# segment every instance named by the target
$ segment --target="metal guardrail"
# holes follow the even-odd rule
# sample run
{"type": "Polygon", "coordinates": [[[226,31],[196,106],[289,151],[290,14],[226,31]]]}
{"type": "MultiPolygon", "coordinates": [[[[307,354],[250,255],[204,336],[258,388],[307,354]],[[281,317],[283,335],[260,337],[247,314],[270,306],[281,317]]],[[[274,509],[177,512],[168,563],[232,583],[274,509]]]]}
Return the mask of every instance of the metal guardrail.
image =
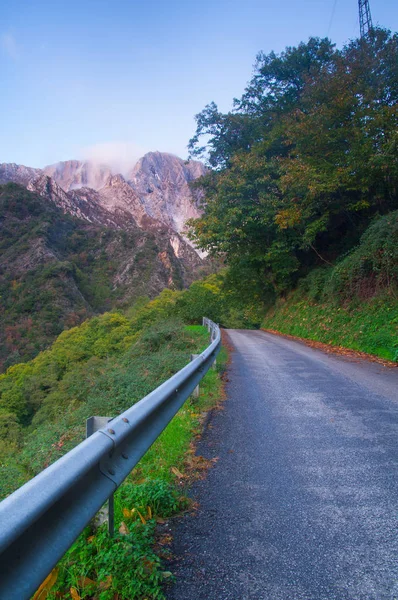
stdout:
{"type": "Polygon", "coordinates": [[[207,326],[211,336],[211,342],[205,351],[159,387],[80,444],[0,503],[0,600],[28,600],[101,507],[120,485],[185,402],[213,363],[220,349],[221,337],[219,327],[208,319],[203,319],[203,325],[207,326]]]}

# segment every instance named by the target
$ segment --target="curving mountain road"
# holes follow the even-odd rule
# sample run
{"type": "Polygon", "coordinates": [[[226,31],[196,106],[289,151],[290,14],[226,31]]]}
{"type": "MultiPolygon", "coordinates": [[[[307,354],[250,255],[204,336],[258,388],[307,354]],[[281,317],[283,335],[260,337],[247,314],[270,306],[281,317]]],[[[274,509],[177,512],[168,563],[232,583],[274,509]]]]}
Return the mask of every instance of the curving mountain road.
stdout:
{"type": "Polygon", "coordinates": [[[173,551],[176,557],[170,568],[177,576],[177,582],[166,594],[170,600],[398,600],[398,369],[390,369],[375,363],[349,360],[312,349],[302,344],[259,331],[230,330],[228,334],[234,347],[224,410],[214,415],[198,450],[203,456],[220,458],[205,480],[194,485],[193,494],[201,505],[196,515],[183,517],[174,528],[173,551]]]}

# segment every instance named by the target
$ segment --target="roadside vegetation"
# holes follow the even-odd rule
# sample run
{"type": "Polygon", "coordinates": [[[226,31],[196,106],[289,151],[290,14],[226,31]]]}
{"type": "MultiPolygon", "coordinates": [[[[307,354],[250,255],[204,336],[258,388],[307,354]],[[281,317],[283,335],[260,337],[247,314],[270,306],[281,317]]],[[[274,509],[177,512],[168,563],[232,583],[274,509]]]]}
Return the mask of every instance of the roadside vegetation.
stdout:
{"type": "Polygon", "coordinates": [[[308,339],[314,340],[376,355],[382,358],[398,362],[398,210],[376,220],[364,234],[359,245],[334,265],[317,268],[300,281],[296,290],[283,299],[279,299],[263,320],[262,327],[308,339]]]}
{"type": "Polygon", "coordinates": [[[306,339],[367,353],[388,360],[398,362],[398,302],[390,297],[381,295],[369,301],[359,304],[355,302],[346,306],[340,307],[326,303],[315,303],[299,292],[295,292],[285,301],[279,300],[275,306],[267,315],[262,324],[263,328],[306,339]]]}
{"type": "Polygon", "coordinates": [[[191,222],[191,238],[212,256],[222,256],[228,267],[228,278],[242,298],[262,313],[262,325],[279,331],[362,350],[397,361],[398,230],[397,224],[398,194],[398,34],[374,27],[366,37],[352,41],[340,50],[327,39],[312,38],[279,54],[258,54],[253,76],[241,98],[235,99],[233,111],[221,113],[215,103],[210,103],[196,116],[197,130],[190,143],[191,156],[206,158],[213,170],[194,184],[204,190],[204,212],[200,218],[191,222]]]}
{"type": "MultiPolygon", "coordinates": [[[[191,353],[199,353],[210,343],[207,329],[197,325],[206,299],[210,301],[215,289],[214,284],[203,282],[187,292],[164,291],[154,302],[144,298],[125,312],[106,313],[62,333],[51,347],[29,362],[11,366],[0,378],[0,481],[1,497],[6,496],[84,439],[86,418],[93,415],[117,415],[139,400],[189,362],[191,353]]],[[[106,599],[162,598],[161,584],[171,578],[171,574],[164,571],[162,560],[167,554],[168,535],[156,539],[156,524],[191,506],[185,494],[189,478],[205,467],[194,455],[192,441],[199,432],[203,414],[219,403],[222,389],[221,376],[226,358],[223,350],[215,371],[211,369],[201,384],[200,399],[187,402],[116,494],[115,506],[116,536],[110,540],[105,525],[96,530],[89,526],[49,578],[39,598],[91,598],[106,599]]]]}
{"type": "MultiPolygon", "coordinates": [[[[222,396],[222,382],[220,376],[224,368],[226,357],[223,349],[216,371],[211,369],[202,381],[200,395],[197,400],[188,400],[159,438],[115,494],[115,519],[116,535],[110,539],[106,523],[98,529],[88,527],[61,562],[53,576],[58,576],[48,598],[96,598],[104,600],[164,599],[164,585],[173,580],[173,574],[165,569],[164,562],[170,555],[169,546],[171,538],[168,528],[162,529],[167,520],[183,511],[191,509],[191,501],[187,496],[189,484],[193,478],[202,474],[209,466],[204,460],[194,455],[193,439],[201,433],[201,424],[204,414],[218,405],[222,396]]],[[[208,334],[206,328],[187,326],[183,338],[196,341],[190,348],[198,353],[208,344],[208,334]]],[[[181,335],[181,330],[173,330],[173,335],[181,335]]],[[[153,330],[150,335],[156,338],[153,330]]]]}
{"type": "Polygon", "coordinates": [[[196,353],[208,344],[207,335],[193,324],[200,322],[208,301],[213,315],[217,316],[215,302],[217,286],[207,282],[195,283],[187,292],[164,291],[153,301],[144,298],[125,312],[106,313],[88,320],[81,325],[63,332],[49,349],[42,352],[32,361],[11,366],[0,378],[0,494],[2,498],[68,451],[83,439],[85,434],[85,419],[92,415],[117,415],[163,382],[187,363],[191,353],[196,353]]]}

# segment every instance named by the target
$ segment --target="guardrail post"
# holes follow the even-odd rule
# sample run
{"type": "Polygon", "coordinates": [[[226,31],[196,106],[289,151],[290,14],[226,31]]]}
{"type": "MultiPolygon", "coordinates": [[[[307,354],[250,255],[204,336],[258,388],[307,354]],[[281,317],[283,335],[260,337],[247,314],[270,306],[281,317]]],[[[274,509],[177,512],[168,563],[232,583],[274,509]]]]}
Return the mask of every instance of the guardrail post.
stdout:
{"type": "MultiPolygon", "coordinates": [[[[108,503],[103,506],[94,518],[95,526],[98,527],[107,521],[108,523],[108,530],[110,537],[114,537],[114,495],[112,494],[109,498],[108,503]]],[[[107,426],[107,424],[114,418],[110,417],[93,416],[86,419],[86,439],[97,431],[107,426]]]]}
{"type": "MultiPolygon", "coordinates": [[[[199,384],[198,384],[192,393],[192,397],[195,399],[199,398],[200,392],[200,388],[199,384]]],[[[198,354],[191,354],[191,362],[199,356],[201,356],[198,354]]]]}
{"type": "Polygon", "coordinates": [[[205,317],[203,317],[202,321],[202,325],[207,327],[208,332],[211,332],[212,330],[211,323],[209,319],[205,317]]]}

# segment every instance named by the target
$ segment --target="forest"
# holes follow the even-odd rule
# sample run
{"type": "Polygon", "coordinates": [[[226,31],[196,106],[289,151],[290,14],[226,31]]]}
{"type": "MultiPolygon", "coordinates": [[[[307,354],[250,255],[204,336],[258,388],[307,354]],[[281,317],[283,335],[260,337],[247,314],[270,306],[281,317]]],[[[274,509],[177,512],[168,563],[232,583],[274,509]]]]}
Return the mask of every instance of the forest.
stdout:
{"type": "Polygon", "coordinates": [[[191,224],[191,238],[212,256],[222,256],[229,267],[229,277],[243,292],[264,305],[285,294],[314,269],[335,267],[341,260],[355,261],[355,250],[368,227],[384,215],[392,215],[366,234],[369,253],[362,257],[356,257],[356,267],[346,271],[347,285],[334,287],[330,292],[340,297],[351,295],[353,285],[361,298],[369,298],[381,288],[393,289],[398,275],[396,218],[398,178],[398,35],[383,29],[373,29],[368,36],[352,41],[339,51],[328,39],[312,38],[296,47],[290,47],[280,54],[258,54],[253,75],[241,98],[235,99],[233,110],[223,115],[212,101],[196,116],[197,130],[190,142],[191,156],[205,158],[212,169],[198,183],[205,191],[204,214],[191,224]],[[384,233],[389,239],[383,247],[384,233]],[[385,232],[380,232],[383,223],[385,232]]]}

